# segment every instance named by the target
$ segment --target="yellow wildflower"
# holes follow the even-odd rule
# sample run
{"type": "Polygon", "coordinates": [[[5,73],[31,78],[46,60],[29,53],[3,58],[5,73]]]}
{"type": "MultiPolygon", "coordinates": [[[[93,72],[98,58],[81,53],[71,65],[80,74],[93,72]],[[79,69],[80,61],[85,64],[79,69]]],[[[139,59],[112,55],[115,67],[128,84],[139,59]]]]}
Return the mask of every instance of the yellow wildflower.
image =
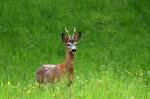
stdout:
{"type": "Polygon", "coordinates": [[[29,90],[27,90],[26,94],[28,94],[32,91],[29,90]]]}
{"type": "Polygon", "coordinates": [[[8,81],[7,84],[10,85],[11,85],[10,81],[8,81]]]}
{"type": "Polygon", "coordinates": [[[1,86],[3,86],[3,83],[1,83],[1,86]]]}

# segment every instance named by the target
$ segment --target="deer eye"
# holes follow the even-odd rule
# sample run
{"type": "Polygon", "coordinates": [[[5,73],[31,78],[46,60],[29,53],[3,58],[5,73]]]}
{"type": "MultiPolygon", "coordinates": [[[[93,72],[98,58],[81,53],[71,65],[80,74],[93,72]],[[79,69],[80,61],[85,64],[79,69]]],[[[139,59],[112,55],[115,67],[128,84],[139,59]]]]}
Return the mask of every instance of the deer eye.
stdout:
{"type": "Polygon", "coordinates": [[[70,44],[67,44],[67,46],[70,46],[70,44]]]}

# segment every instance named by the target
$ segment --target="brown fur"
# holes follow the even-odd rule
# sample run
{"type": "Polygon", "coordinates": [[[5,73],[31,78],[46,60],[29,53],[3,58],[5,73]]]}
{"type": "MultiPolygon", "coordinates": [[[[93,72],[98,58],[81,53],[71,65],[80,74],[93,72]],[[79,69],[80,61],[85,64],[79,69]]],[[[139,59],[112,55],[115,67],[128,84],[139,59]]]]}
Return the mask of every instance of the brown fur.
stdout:
{"type": "Polygon", "coordinates": [[[56,67],[51,67],[53,68],[49,67],[44,67],[44,65],[38,70],[37,75],[37,81],[40,83],[52,83],[58,80],[60,80],[60,79],[62,75],[67,73],[69,77],[69,79],[68,77],[69,81],[73,81],[74,77],[74,62],[75,56],[74,54],[70,54],[69,51],[66,56],[65,62],[62,64],[56,65],[56,67]]]}
{"type": "Polygon", "coordinates": [[[81,35],[81,32],[77,33],[75,33],[74,38],[70,38],[70,36],[68,35],[64,35],[66,34],[62,33],[62,39],[66,44],[66,58],[64,63],[56,65],[49,65],[51,64],[43,65],[37,72],[37,73],[36,77],[38,82],[41,83],[52,83],[58,80],[60,80],[61,76],[65,74],[69,75],[68,76],[69,84],[70,85],[74,79],[74,65],[75,57],[75,53],[71,52],[67,46],[67,44],[68,42],[72,43],[76,42],[80,39],[81,35]],[[70,40],[72,40],[72,42],[68,41],[70,40]]]}

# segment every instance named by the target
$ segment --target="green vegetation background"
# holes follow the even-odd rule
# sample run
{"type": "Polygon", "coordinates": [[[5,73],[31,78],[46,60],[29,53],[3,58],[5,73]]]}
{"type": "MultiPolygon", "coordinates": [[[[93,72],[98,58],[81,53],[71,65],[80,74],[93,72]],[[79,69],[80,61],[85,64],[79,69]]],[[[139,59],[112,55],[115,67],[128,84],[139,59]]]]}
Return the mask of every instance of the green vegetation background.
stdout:
{"type": "Polygon", "coordinates": [[[48,97],[61,99],[72,98],[79,99],[77,98],[86,99],[112,99],[146,99],[150,98],[150,0],[0,0],[0,81],[1,85],[0,90],[1,93],[0,98],[27,98],[48,98],[48,97]],[[65,57],[65,48],[61,38],[61,34],[64,30],[65,26],[69,29],[72,34],[73,30],[73,26],[82,32],[82,37],[78,45],[78,49],[76,57],[75,72],[76,79],[73,86],[69,89],[62,84],[59,84],[53,91],[51,87],[47,89],[47,87],[43,89],[38,88],[34,85],[36,72],[39,68],[41,64],[49,63],[53,64],[62,63],[65,57]],[[71,92],[71,95],[67,94],[71,92]]]}

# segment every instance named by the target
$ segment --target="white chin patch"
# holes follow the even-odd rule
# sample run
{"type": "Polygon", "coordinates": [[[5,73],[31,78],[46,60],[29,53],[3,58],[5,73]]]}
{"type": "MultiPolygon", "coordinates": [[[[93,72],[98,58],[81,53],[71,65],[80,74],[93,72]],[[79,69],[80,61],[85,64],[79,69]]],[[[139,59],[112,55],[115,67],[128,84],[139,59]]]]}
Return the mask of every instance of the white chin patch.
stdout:
{"type": "Polygon", "coordinates": [[[71,52],[71,54],[75,54],[77,52],[71,52]]]}

